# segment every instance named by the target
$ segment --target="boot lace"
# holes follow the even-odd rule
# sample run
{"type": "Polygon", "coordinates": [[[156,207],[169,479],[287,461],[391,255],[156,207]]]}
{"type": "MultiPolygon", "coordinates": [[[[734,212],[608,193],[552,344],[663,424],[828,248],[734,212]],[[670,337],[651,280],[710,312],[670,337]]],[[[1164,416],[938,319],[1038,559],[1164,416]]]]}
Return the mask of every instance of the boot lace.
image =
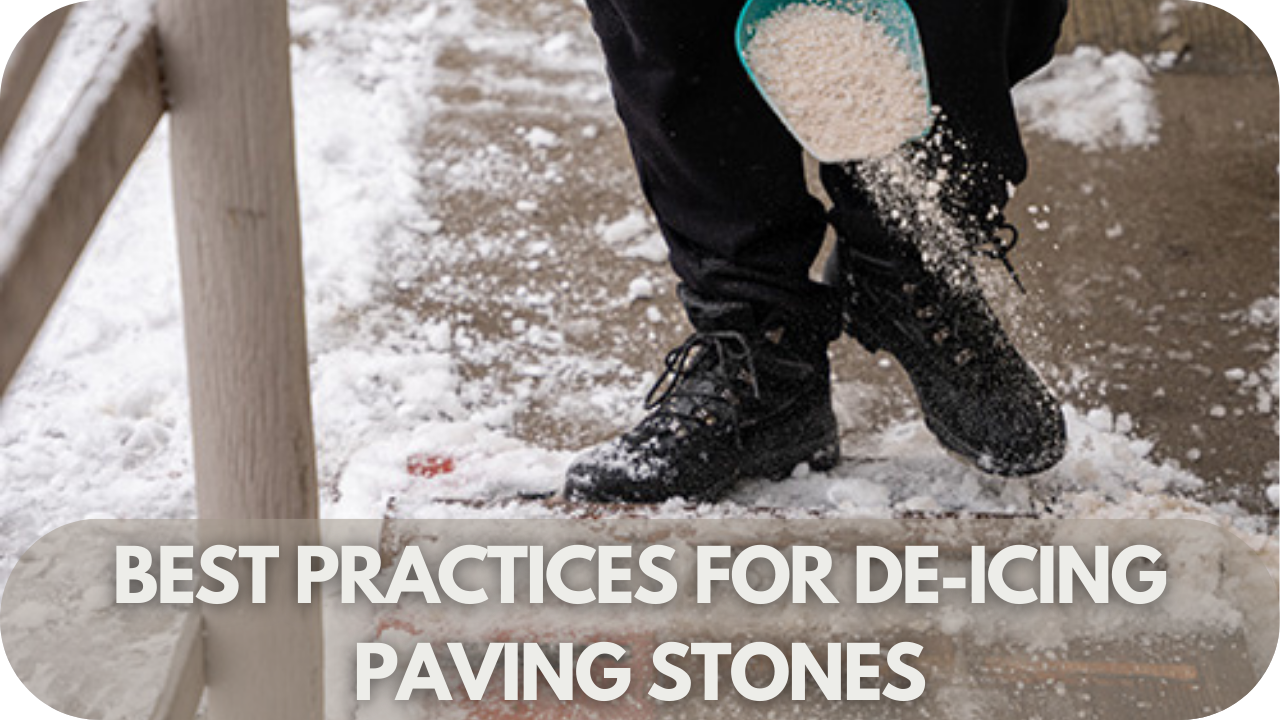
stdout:
{"type": "Polygon", "coordinates": [[[971,252],[1000,262],[1021,293],[1026,296],[1027,292],[1009,256],[1016,247],[1020,239],[1020,234],[1015,226],[1008,222],[1003,213],[998,213],[989,224],[982,236],[970,246],[971,252]]]}
{"type": "Polygon", "coordinates": [[[665,370],[646,395],[645,409],[652,412],[650,419],[657,422],[665,421],[678,436],[687,435],[694,426],[712,426],[725,421],[731,422],[736,435],[738,411],[744,396],[760,399],[760,391],[750,342],[742,333],[731,331],[696,332],[680,346],[669,352],[665,360],[665,370]]]}

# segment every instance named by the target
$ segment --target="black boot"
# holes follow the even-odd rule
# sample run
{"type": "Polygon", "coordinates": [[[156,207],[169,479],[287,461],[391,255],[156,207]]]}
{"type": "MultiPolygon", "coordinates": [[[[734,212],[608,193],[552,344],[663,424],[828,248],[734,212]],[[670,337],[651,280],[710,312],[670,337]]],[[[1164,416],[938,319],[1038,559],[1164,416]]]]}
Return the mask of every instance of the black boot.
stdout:
{"type": "MultiPolygon", "coordinates": [[[[888,227],[870,207],[844,204],[831,214],[839,237],[836,267],[827,269],[845,295],[845,329],[869,351],[887,350],[902,364],[916,391],[926,424],[945,447],[975,463],[982,470],[1004,476],[1030,475],[1049,469],[1063,458],[1066,442],[1065,422],[1057,400],[1008,339],[973,277],[967,253],[939,267],[927,267],[915,243],[902,236],[902,229],[888,227]]],[[[999,248],[994,221],[978,231],[980,240],[999,248]]],[[[995,255],[1003,260],[1008,247],[995,255]]]]}
{"type": "Polygon", "coordinates": [[[706,301],[683,289],[681,294],[697,332],[666,357],[666,371],[649,393],[646,406],[650,413],[636,428],[578,458],[568,470],[565,495],[568,499],[607,502],[658,503],[676,497],[698,502],[719,500],[741,482],[750,479],[784,479],[802,462],[820,471],[832,469],[840,460],[836,420],[832,411],[826,340],[773,317],[759,321],[749,304],[706,301]]]}

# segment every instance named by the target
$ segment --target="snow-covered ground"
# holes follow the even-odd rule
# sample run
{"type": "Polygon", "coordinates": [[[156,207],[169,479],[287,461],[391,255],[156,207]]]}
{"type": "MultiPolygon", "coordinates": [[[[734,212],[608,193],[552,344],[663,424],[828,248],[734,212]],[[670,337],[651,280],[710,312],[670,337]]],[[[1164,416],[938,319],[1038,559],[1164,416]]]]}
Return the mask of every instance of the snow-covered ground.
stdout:
{"type": "MultiPolygon", "coordinates": [[[[481,513],[432,501],[441,497],[488,497],[557,487],[574,447],[633,420],[651,367],[633,367],[611,357],[602,319],[671,288],[651,226],[622,165],[600,175],[601,191],[625,200],[559,227],[546,227],[544,188],[572,181],[589,160],[566,149],[566,141],[617,142],[603,67],[578,2],[533,2],[497,25],[486,0],[403,0],[393,5],[292,0],[296,104],[314,409],[325,517],[381,517],[393,499],[398,515],[425,517],[481,513]],[[464,104],[480,123],[487,106],[467,93],[472,85],[540,102],[575,102],[568,128],[530,121],[512,129],[510,146],[453,144],[424,152],[424,142],[464,104]],[[612,295],[574,296],[574,312],[558,310],[557,295],[581,292],[566,279],[537,286],[524,275],[582,262],[562,237],[591,237],[618,262],[589,272],[620,277],[612,295]],[[478,209],[533,228],[509,238],[468,233],[441,196],[441,183],[461,198],[479,197],[494,184],[527,185],[530,191],[511,207],[478,209]],[[468,269],[483,261],[509,263],[516,278],[494,286],[468,269]],[[535,414],[570,429],[540,442],[535,414]],[[484,328],[497,323],[512,331],[490,342],[484,328]],[[464,70],[467,57],[484,58],[483,68],[464,70]],[[523,67],[555,80],[524,78],[523,67]]],[[[32,540],[55,527],[84,518],[168,518],[194,515],[180,303],[167,171],[166,129],[162,126],[123,188],[0,409],[0,583],[32,540]]],[[[959,464],[939,450],[919,421],[904,420],[845,437],[849,462],[827,475],[804,474],[784,484],[753,484],[707,514],[732,515],[755,505],[870,517],[905,509],[1017,510],[1058,494],[1062,514],[1086,517],[1200,517],[1234,524],[1274,548],[1275,536],[1264,519],[1228,505],[1209,506],[1188,498],[1204,481],[1178,466],[1154,460],[1153,443],[1135,434],[1132,418],[1104,407],[1069,407],[1072,446],[1064,465],[1037,481],[994,482],[959,464]]],[[[1018,93],[1018,106],[1031,129],[1092,149],[1156,143],[1159,125],[1144,66],[1133,58],[1081,50],[1040,74],[1018,93]]],[[[39,118],[56,118],[118,24],[112,0],[97,0],[76,14],[54,62],[61,79],[41,91],[39,118]]],[[[0,173],[0,208],[13,199],[51,124],[44,119],[26,128],[0,173]]],[[[1240,375],[1274,418],[1276,364],[1240,375]]],[[[846,426],[857,425],[857,408],[871,389],[847,382],[837,389],[846,426]]],[[[678,332],[678,320],[650,305],[637,316],[655,330],[641,344],[678,332]]],[[[1275,298],[1241,321],[1275,324],[1275,298]]]]}

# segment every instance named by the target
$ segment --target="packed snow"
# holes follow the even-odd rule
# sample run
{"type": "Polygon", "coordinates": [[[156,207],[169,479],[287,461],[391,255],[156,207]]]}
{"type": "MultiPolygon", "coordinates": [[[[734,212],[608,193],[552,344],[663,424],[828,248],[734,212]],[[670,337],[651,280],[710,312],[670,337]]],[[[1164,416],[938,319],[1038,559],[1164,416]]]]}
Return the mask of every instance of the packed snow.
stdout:
{"type": "MultiPolygon", "coordinates": [[[[295,91],[314,410],[324,517],[520,516],[550,512],[505,504],[489,510],[438,502],[442,498],[501,498],[520,490],[554,490],[576,450],[634,422],[666,342],[684,333],[681,319],[649,299],[669,298],[675,281],[658,266],[666,252],[627,167],[595,168],[597,154],[621,145],[598,49],[577,3],[542,3],[496,21],[474,0],[405,0],[389,10],[362,3],[293,0],[295,91]],[[509,128],[497,113],[496,94],[533,116],[509,128]],[[567,208],[550,190],[565,184],[585,188],[567,208]],[[600,248],[612,262],[583,265],[583,248],[600,248]],[[493,201],[494,188],[510,188],[511,203],[493,201]],[[457,133],[452,144],[437,143],[443,128],[457,133]],[[645,365],[614,356],[635,351],[645,365]],[[520,229],[499,235],[498,221],[520,229]]],[[[34,539],[58,526],[85,518],[168,518],[194,515],[182,328],[167,165],[167,132],[163,124],[121,191],[0,410],[0,582],[34,539]]],[[[748,485],[722,505],[695,510],[707,516],[736,516],[767,508],[784,515],[817,510],[839,516],[885,516],[899,510],[1037,510],[1052,496],[1060,513],[1089,517],[1199,517],[1236,526],[1275,544],[1265,520],[1232,505],[1206,505],[1189,497],[1204,480],[1158,456],[1124,416],[1101,405],[1067,408],[1072,438],[1067,462],[1037,481],[995,482],[949,458],[912,416],[873,428],[860,427],[858,407],[875,389],[847,380],[838,386],[848,462],[827,475],[800,470],[789,483],[748,485]]],[[[1017,94],[1028,126],[1090,149],[1150,145],[1158,127],[1147,71],[1127,58],[1085,49],[1060,59],[1017,94]]],[[[109,16],[129,21],[109,0],[96,0],[77,14],[55,58],[56,78],[38,91],[39,117],[58,117],[104,50],[109,16]]],[[[38,121],[23,129],[0,177],[0,205],[22,187],[21,169],[49,138],[38,121]]],[[[1238,385],[1275,413],[1275,361],[1262,368],[1241,368],[1238,385]]],[[[694,511],[674,502],[657,513],[683,517],[694,511]]]]}
{"type": "Polygon", "coordinates": [[[1108,54],[1095,47],[1081,46],[1070,54],[1058,56],[1047,66],[1015,88],[1013,95],[1020,120],[1026,129],[1078,146],[1088,151],[1147,147],[1158,142],[1161,120],[1152,91],[1150,71],[1143,61],[1123,51],[1108,54]]]}

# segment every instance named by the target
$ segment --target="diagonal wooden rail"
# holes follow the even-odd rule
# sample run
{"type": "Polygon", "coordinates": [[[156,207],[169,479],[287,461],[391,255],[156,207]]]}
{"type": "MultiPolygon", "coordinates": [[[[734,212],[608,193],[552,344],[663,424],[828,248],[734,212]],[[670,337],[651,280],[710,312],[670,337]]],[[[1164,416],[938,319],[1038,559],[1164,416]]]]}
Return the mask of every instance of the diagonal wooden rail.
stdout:
{"type": "Polygon", "coordinates": [[[135,30],[118,37],[103,72],[77,100],[33,178],[12,208],[4,209],[0,226],[0,394],[9,384],[108,205],[164,113],[155,33],[135,30]]]}
{"type": "Polygon", "coordinates": [[[59,35],[70,11],[68,6],[49,14],[30,30],[15,50],[6,67],[0,88],[0,155],[35,85],[41,70],[59,35]]]}

